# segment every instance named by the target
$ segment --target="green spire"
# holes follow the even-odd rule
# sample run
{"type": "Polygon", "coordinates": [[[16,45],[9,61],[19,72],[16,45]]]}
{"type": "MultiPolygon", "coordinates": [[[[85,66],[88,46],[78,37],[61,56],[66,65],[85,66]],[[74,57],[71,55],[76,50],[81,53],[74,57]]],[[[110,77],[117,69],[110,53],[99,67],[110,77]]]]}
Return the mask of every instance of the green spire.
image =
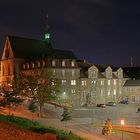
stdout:
{"type": "Polygon", "coordinates": [[[48,22],[48,14],[46,17],[46,22],[45,35],[45,42],[46,40],[49,44],[50,40],[50,35],[48,22]]]}

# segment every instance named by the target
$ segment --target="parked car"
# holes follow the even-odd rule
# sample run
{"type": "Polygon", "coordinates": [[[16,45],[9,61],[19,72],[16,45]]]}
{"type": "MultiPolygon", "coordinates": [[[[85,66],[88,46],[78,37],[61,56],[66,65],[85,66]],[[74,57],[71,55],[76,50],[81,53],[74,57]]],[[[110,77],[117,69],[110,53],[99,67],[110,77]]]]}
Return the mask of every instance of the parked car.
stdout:
{"type": "Polygon", "coordinates": [[[123,100],[118,103],[122,104],[129,104],[128,100],[123,100]]]}
{"type": "Polygon", "coordinates": [[[105,108],[107,106],[104,104],[98,104],[95,106],[105,108]]]}
{"type": "Polygon", "coordinates": [[[105,105],[110,106],[116,106],[116,103],[114,102],[109,102],[105,105]]]}

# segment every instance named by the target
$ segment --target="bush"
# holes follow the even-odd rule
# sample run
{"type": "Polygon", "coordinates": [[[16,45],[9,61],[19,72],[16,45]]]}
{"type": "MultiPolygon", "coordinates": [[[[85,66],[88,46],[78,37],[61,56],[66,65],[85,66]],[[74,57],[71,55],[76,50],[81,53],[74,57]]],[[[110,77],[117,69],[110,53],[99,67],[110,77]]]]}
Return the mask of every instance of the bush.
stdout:
{"type": "Polygon", "coordinates": [[[30,130],[37,133],[43,134],[47,133],[47,129],[44,127],[30,127],[29,130],[30,130]]]}

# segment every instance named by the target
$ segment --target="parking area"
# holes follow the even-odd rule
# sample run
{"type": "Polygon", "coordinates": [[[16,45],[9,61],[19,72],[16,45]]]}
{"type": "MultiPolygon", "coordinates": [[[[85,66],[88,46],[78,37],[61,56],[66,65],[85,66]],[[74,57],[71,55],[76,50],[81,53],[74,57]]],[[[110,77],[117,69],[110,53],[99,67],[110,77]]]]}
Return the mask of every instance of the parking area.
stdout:
{"type": "MultiPolygon", "coordinates": [[[[113,126],[116,125],[114,126],[120,127],[120,120],[123,118],[125,121],[125,129],[129,130],[130,131],[134,128],[139,132],[139,128],[135,128],[140,125],[140,114],[136,113],[137,109],[139,106],[139,104],[118,104],[115,106],[107,106],[104,108],[100,107],[88,108],[77,108],[69,110],[72,120],[67,122],[67,125],[68,129],[76,131],[84,132],[86,134],[91,134],[96,133],[97,135],[101,135],[102,126],[107,118],[109,118],[112,120],[113,126]]],[[[51,126],[53,123],[54,127],[57,123],[57,128],[59,125],[62,129],[63,127],[63,125],[60,120],[63,110],[62,108],[56,108],[53,106],[46,106],[46,110],[47,118],[48,122],[46,123],[51,123],[51,126]]],[[[140,133],[136,133],[128,132],[130,133],[125,134],[125,137],[127,137],[127,140],[132,140],[135,138],[135,140],[137,140],[136,138],[139,137],[140,133]],[[129,136],[129,137],[127,136],[128,134],[129,136]]],[[[116,133],[114,133],[113,132],[112,137],[118,137],[120,136],[120,132],[116,133]]]]}

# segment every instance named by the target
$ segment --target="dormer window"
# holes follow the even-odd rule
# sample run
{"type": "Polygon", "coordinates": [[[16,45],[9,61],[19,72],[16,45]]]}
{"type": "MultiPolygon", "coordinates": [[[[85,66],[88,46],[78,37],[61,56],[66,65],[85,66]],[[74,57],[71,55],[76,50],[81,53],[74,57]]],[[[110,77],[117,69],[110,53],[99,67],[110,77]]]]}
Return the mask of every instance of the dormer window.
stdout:
{"type": "Polygon", "coordinates": [[[109,67],[105,70],[106,74],[106,78],[112,78],[112,71],[111,67],[109,67]]]}
{"type": "Polygon", "coordinates": [[[26,67],[24,63],[23,65],[23,69],[27,68],[26,67]]]}
{"type": "Polygon", "coordinates": [[[29,64],[27,62],[27,67],[29,70],[29,64]]]}
{"type": "Polygon", "coordinates": [[[93,77],[96,78],[96,71],[94,69],[93,73],[93,77]]]}
{"type": "Polygon", "coordinates": [[[36,67],[35,66],[34,62],[33,64],[32,62],[32,68],[36,67]]]}
{"type": "Polygon", "coordinates": [[[62,63],[62,67],[65,67],[65,61],[63,59],[62,63]]]}
{"type": "Polygon", "coordinates": [[[73,61],[71,61],[71,66],[74,67],[75,66],[75,62],[73,61]]]}
{"type": "Polygon", "coordinates": [[[45,61],[42,61],[42,66],[45,67],[45,61]]]}
{"type": "Polygon", "coordinates": [[[40,67],[40,62],[37,63],[38,67],[39,69],[40,67]]]}
{"type": "Polygon", "coordinates": [[[52,60],[52,66],[55,67],[56,65],[55,60],[52,60]]]}
{"type": "Polygon", "coordinates": [[[117,72],[118,74],[118,78],[123,78],[123,71],[120,67],[117,72]]]}

